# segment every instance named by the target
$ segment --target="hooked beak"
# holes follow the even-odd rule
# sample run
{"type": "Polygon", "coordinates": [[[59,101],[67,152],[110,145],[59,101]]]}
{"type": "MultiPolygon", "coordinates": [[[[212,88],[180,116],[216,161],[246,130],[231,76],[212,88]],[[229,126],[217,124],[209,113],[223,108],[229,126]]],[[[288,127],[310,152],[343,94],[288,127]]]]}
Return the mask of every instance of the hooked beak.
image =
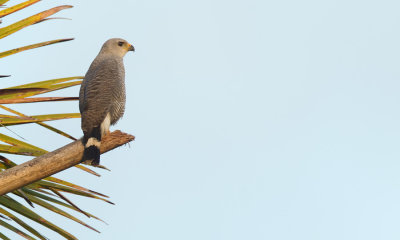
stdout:
{"type": "Polygon", "coordinates": [[[130,51],[135,51],[135,49],[133,45],[130,45],[129,49],[127,50],[130,51]]]}

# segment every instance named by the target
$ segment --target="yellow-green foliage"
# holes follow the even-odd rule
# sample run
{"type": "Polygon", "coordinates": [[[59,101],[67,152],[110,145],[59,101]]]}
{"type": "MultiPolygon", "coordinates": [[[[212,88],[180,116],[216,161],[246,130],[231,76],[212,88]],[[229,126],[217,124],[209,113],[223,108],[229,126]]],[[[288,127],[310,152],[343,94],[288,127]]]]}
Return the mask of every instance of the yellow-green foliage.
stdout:
{"type": "MultiPolygon", "coordinates": [[[[66,239],[77,239],[73,235],[37,214],[31,206],[39,205],[51,211],[59,214],[95,231],[99,231],[58,207],[71,209],[87,217],[101,220],[89,213],[85,212],[65,197],[62,192],[101,200],[110,203],[105,195],[54,177],[48,177],[0,197],[0,226],[27,239],[46,239],[43,235],[19,218],[14,213],[20,214],[58,233],[66,239]],[[25,206],[15,200],[10,196],[23,198],[29,206],[25,206]]],[[[0,127],[22,124],[37,124],[68,138],[75,140],[72,136],[43,122],[71,118],[80,118],[80,113],[48,114],[28,116],[3,105],[5,104],[30,103],[52,101],[64,101],[77,100],[77,97],[32,97],[41,94],[51,92],[81,84],[82,77],[61,78],[31,83],[4,89],[0,89],[0,107],[12,115],[0,115],[0,127]]],[[[5,144],[0,144],[0,153],[14,154],[32,156],[39,156],[48,152],[43,149],[0,133],[0,141],[5,144]]],[[[0,28],[0,39],[5,37],[33,24],[48,20],[48,17],[64,9],[73,7],[65,4],[39,13],[4,27],[0,28]]],[[[72,40],[72,38],[65,38],[33,44],[5,51],[0,53],[1,58],[27,50],[53,44],[72,40]]],[[[40,0],[30,0],[10,7],[0,10],[0,19],[38,2],[40,0]]],[[[17,165],[14,162],[0,155],[0,172],[17,165]]],[[[76,167],[93,174],[99,176],[96,172],[82,165],[77,165],[76,167]]],[[[9,239],[4,232],[0,228],[0,239],[9,239]]],[[[9,0],[0,0],[0,5],[4,5],[9,0]]],[[[0,75],[0,77],[9,77],[6,75],[0,75]]]]}

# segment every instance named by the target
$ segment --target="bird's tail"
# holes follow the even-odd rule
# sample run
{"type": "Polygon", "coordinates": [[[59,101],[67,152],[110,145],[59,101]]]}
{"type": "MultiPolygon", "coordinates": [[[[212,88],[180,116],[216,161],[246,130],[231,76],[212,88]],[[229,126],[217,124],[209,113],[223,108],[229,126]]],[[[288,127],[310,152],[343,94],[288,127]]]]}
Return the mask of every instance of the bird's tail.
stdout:
{"type": "Polygon", "coordinates": [[[91,161],[91,165],[97,166],[100,162],[100,154],[101,136],[101,132],[100,127],[96,127],[94,128],[93,128],[90,134],[84,136],[83,139],[84,151],[83,156],[81,162],[87,161],[91,161]]]}

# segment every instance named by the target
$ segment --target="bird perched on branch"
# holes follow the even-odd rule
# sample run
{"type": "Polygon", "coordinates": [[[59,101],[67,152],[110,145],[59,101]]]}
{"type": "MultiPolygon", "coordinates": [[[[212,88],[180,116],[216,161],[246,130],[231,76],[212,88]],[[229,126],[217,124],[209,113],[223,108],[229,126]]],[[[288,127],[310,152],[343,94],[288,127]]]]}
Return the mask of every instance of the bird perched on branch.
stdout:
{"type": "Polygon", "coordinates": [[[124,114],[126,97],[125,96],[125,74],[123,58],[128,51],[135,51],[134,47],[125,40],[118,38],[114,38],[106,41],[103,45],[99,53],[90,66],[81,85],[79,97],[79,107],[81,115],[81,125],[84,135],[82,142],[84,146],[84,152],[82,162],[90,160],[92,165],[98,165],[100,161],[100,149],[101,139],[104,135],[108,134],[110,125],[114,125],[124,114]]]}

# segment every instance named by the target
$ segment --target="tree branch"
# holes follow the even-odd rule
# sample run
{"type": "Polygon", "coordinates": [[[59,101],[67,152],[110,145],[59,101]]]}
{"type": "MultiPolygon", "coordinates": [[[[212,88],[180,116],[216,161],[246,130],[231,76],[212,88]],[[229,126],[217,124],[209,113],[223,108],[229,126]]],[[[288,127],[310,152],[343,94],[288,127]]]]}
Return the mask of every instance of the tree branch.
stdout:
{"type": "MultiPolygon", "coordinates": [[[[19,165],[6,170],[7,171],[0,172],[0,196],[34,182],[49,176],[78,164],[82,158],[84,148],[80,140],[77,140],[52,152],[50,152],[19,165]]],[[[117,130],[103,137],[100,152],[104,153],[132,141],[135,137],[117,130]]]]}

